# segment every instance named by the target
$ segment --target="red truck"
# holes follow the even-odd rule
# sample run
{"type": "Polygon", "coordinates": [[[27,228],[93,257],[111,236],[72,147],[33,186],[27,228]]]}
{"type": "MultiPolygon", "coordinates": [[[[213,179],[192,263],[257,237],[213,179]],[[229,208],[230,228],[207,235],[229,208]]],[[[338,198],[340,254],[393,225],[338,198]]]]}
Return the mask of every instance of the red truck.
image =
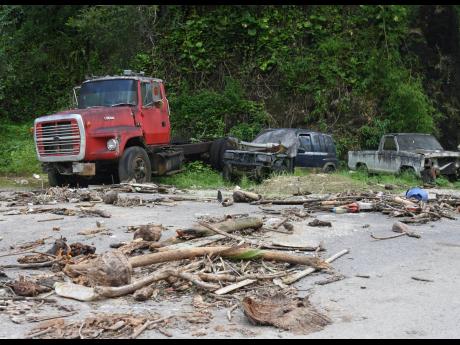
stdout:
{"type": "Polygon", "coordinates": [[[216,169],[222,169],[223,154],[227,145],[226,138],[199,143],[171,142],[171,135],[169,103],[165,91],[164,82],[160,79],[146,77],[142,73],[134,73],[127,69],[122,76],[110,76],[90,78],[74,89],[76,108],[37,118],[34,123],[34,139],[38,160],[42,162],[43,170],[48,173],[49,184],[53,186],[72,185],[84,185],[97,178],[114,182],[130,181],[134,179],[139,183],[150,182],[152,175],[168,175],[180,171],[183,161],[197,159],[206,160],[216,169]]]}

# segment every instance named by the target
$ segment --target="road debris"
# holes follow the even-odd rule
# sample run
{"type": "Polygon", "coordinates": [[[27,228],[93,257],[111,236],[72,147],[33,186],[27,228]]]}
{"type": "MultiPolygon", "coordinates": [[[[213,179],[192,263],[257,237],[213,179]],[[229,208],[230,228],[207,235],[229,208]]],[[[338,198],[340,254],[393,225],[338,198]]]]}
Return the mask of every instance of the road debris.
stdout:
{"type": "Polygon", "coordinates": [[[255,325],[272,325],[279,328],[291,331],[291,332],[304,335],[321,330],[326,326],[332,323],[331,319],[317,311],[311,304],[306,296],[303,300],[299,298],[290,299],[283,295],[278,294],[270,298],[262,297],[255,299],[249,297],[245,297],[242,303],[244,313],[250,322],[255,325]]]}
{"type": "Polygon", "coordinates": [[[376,236],[373,234],[369,235],[374,239],[379,240],[383,240],[396,238],[400,237],[405,236],[416,238],[421,238],[421,236],[415,232],[411,231],[407,225],[401,222],[395,222],[392,227],[392,231],[398,233],[398,235],[391,236],[385,237],[380,237],[376,236]]]}
{"type": "Polygon", "coordinates": [[[307,224],[310,226],[315,227],[332,227],[332,226],[331,222],[327,221],[322,221],[318,219],[315,219],[307,224]]]}
{"type": "Polygon", "coordinates": [[[157,324],[165,323],[170,318],[159,318],[153,321],[150,316],[123,314],[95,314],[97,315],[88,317],[81,321],[67,323],[62,319],[58,319],[41,323],[30,332],[27,336],[29,338],[38,338],[51,339],[55,338],[76,339],[89,339],[98,338],[102,339],[121,338],[136,338],[144,331],[157,324]]]}
{"type": "Polygon", "coordinates": [[[430,282],[435,282],[432,280],[424,278],[416,277],[415,278],[414,276],[410,278],[417,281],[430,282]]]}
{"type": "Polygon", "coordinates": [[[133,238],[134,240],[138,239],[142,239],[145,241],[159,241],[160,238],[162,233],[165,229],[161,224],[157,225],[153,224],[150,224],[146,225],[140,225],[138,229],[134,232],[133,238]]]}
{"type": "Polygon", "coordinates": [[[42,293],[51,291],[51,289],[37,284],[32,281],[27,279],[23,276],[19,276],[19,279],[11,283],[8,283],[5,285],[11,287],[16,295],[20,296],[24,296],[31,297],[36,296],[42,293]]]}

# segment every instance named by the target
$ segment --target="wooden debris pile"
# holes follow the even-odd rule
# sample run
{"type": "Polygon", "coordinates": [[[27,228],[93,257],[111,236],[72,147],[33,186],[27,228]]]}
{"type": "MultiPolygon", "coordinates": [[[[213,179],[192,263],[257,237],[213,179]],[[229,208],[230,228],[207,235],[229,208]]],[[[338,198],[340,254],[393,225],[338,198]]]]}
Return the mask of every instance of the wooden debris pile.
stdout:
{"type": "MultiPolygon", "coordinates": [[[[319,198],[312,198],[272,200],[261,199],[250,203],[256,205],[303,205],[305,211],[309,214],[313,212],[328,211],[338,213],[379,212],[394,217],[401,218],[400,222],[407,223],[426,223],[430,221],[436,221],[443,218],[455,220],[455,214],[460,204],[460,198],[452,196],[438,195],[433,199],[426,202],[417,200],[412,198],[410,199],[392,194],[380,192],[377,193],[369,192],[352,193],[349,192],[330,195],[319,198]]],[[[261,209],[266,213],[274,214],[278,214],[282,211],[271,210],[265,207],[261,209]]]]}

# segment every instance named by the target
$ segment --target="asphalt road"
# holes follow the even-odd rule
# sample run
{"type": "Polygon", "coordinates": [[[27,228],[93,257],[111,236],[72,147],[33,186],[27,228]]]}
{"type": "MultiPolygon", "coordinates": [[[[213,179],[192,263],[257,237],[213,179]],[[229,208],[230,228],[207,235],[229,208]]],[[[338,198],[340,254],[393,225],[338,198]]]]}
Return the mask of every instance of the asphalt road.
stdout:
{"type": "MultiPolygon", "coordinates": [[[[174,338],[188,338],[200,333],[200,337],[219,338],[244,338],[248,337],[269,338],[454,338],[460,337],[460,268],[460,220],[443,220],[413,227],[423,238],[419,239],[404,237],[380,241],[373,240],[369,234],[385,236],[392,235],[391,227],[395,219],[376,213],[365,213],[337,215],[330,213],[318,213],[316,218],[332,221],[333,228],[314,228],[306,226],[306,222],[296,224],[301,239],[311,241],[323,241],[326,251],[323,255],[327,257],[346,248],[351,252],[334,262],[333,267],[347,278],[327,285],[313,284],[329,276],[317,272],[295,283],[299,296],[310,295],[311,302],[331,318],[334,322],[321,331],[304,336],[300,336],[268,326],[254,326],[249,323],[240,308],[236,309],[231,323],[227,320],[225,308],[215,310],[211,323],[169,330],[174,338]],[[433,282],[415,281],[412,276],[427,279],[433,282]],[[369,275],[369,278],[360,278],[355,275],[369,275]]],[[[246,213],[258,216],[263,215],[258,207],[246,204],[239,204],[226,208],[215,202],[179,202],[171,206],[138,207],[126,208],[104,205],[97,206],[112,213],[112,218],[80,218],[70,215],[63,220],[43,222],[37,220],[57,217],[51,214],[9,215],[0,214],[0,253],[8,252],[11,245],[51,236],[56,238],[62,235],[70,242],[79,241],[97,246],[97,254],[109,250],[109,243],[132,240],[132,233],[125,233],[126,226],[150,223],[161,223],[169,228],[163,238],[171,236],[177,229],[192,224],[199,215],[221,216],[225,214],[246,213]],[[81,230],[95,227],[95,220],[103,220],[113,235],[98,235],[89,238],[76,233],[81,230]],[[58,233],[52,230],[53,226],[58,226],[62,229],[58,233]]],[[[60,303],[77,308],[78,314],[67,319],[80,320],[92,311],[113,313],[154,311],[164,316],[192,310],[190,295],[185,295],[163,301],[134,302],[132,298],[119,298],[97,302],[87,303],[58,298],[60,303]]],[[[36,324],[28,323],[17,324],[10,321],[9,316],[0,311],[0,338],[21,338],[36,324]]],[[[4,269],[9,277],[39,273],[36,271],[23,271],[4,269]]],[[[142,333],[142,338],[164,338],[164,334],[153,330],[142,333]]],[[[0,257],[0,264],[16,263],[16,257],[0,257]]],[[[54,240],[50,239],[38,250],[47,250],[54,240]]],[[[46,314],[46,306],[42,313],[46,314]]]]}

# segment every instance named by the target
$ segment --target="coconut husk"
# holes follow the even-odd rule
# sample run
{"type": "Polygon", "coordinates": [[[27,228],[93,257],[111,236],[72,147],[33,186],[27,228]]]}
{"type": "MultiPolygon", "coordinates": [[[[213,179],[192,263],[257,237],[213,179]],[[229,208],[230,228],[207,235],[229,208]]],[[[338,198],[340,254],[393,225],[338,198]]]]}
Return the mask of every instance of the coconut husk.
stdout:
{"type": "Polygon", "coordinates": [[[320,313],[312,306],[307,297],[303,299],[299,298],[290,299],[281,294],[277,294],[271,298],[261,298],[257,300],[250,297],[245,297],[242,302],[244,313],[252,324],[257,325],[270,325],[296,333],[305,335],[314,332],[319,331],[332,322],[328,317],[320,313]]]}
{"type": "Polygon", "coordinates": [[[87,280],[90,286],[111,286],[115,287],[129,284],[131,283],[132,269],[131,265],[125,255],[117,250],[108,252],[84,264],[73,267],[71,265],[67,265],[64,269],[64,273],[73,278],[76,278],[83,275],[87,280]]]}
{"type": "Polygon", "coordinates": [[[155,242],[159,240],[164,229],[163,225],[158,225],[149,224],[145,225],[140,225],[138,230],[135,231],[133,237],[134,240],[141,238],[145,241],[155,241],[155,242]]]}

